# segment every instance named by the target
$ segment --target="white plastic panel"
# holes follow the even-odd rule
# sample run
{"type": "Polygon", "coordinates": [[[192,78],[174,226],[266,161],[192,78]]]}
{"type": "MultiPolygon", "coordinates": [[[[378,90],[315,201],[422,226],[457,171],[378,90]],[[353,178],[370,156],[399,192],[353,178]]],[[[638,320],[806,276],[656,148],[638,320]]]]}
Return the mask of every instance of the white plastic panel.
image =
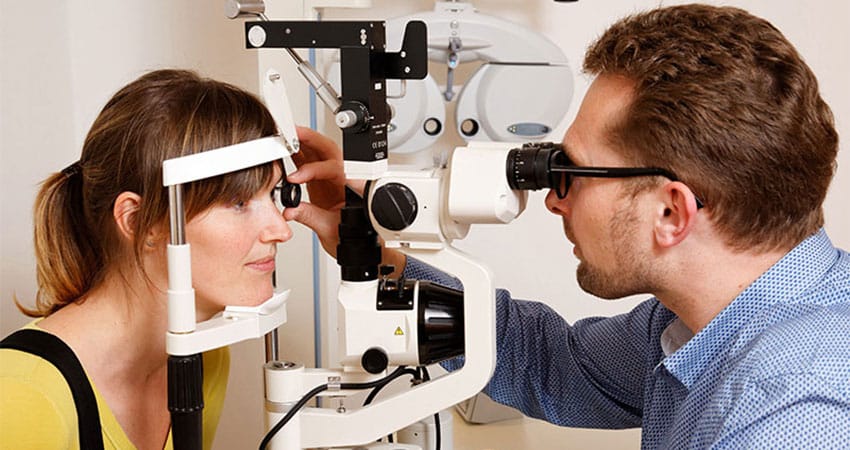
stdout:
{"type": "Polygon", "coordinates": [[[290,289],[282,292],[275,293],[270,299],[257,307],[247,310],[233,310],[228,307],[223,314],[198,324],[193,332],[182,334],[171,332],[166,333],[166,349],[169,355],[190,355],[226,346],[249,339],[259,338],[286,322],[286,302],[290,293],[290,289]]]}
{"type": "Polygon", "coordinates": [[[478,60],[489,62],[494,61],[516,63],[566,63],[567,59],[562,50],[544,35],[511,21],[477,12],[471,3],[459,2],[436,2],[434,10],[419,12],[387,21],[387,39],[388,51],[395,51],[399,48],[405,24],[412,20],[421,20],[426,23],[428,30],[429,59],[438,62],[444,62],[448,60],[449,38],[460,37],[463,43],[462,51],[458,54],[460,63],[478,60]]]}
{"type": "Polygon", "coordinates": [[[264,77],[262,86],[264,102],[275,120],[279,133],[287,147],[288,152],[291,154],[297,153],[300,149],[300,144],[297,137],[295,124],[284,82],[281,73],[275,69],[269,69],[264,77]]]}
{"type": "Polygon", "coordinates": [[[525,210],[527,199],[527,191],[513,191],[508,184],[506,173],[506,162],[508,151],[518,146],[510,144],[472,142],[468,147],[459,147],[454,150],[450,163],[450,177],[448,191],[448,209],[450,217],[457,222],[470,224],[477,223],[509,223],[525,210]]]}
{"type": "Polygon", "coordinates": [[[456,126],[460,135],[468,140],[482,140],[524,142],[542,139],[557,126],[568,110],[573,93],[573,75],[568,65],[520,65],[486,64],[481,66],[463,88],[457,100],[456,126]],[[478,130],[474,133],[464,133],[461,129],[465,120],[475,121],[478,130]],[[523,132],[538,125],[543,129],[536,133],[523,132]]]}
{"type": "Polygon", "coordinates": [[[278,136],[267,137],[167,160],[163,162],[163,186],[169,186],[186,183],[241,170],[276,160],[282,160],[290,156],[283,138],[278,136]]]}

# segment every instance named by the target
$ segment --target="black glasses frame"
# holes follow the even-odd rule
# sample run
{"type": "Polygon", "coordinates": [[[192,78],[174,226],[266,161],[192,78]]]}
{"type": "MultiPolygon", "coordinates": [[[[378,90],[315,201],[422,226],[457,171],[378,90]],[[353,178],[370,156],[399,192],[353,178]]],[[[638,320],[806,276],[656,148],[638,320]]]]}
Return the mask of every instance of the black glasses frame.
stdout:
{"type": "MultiPolygon", "coordinates": [[[[560,173],[563,180],[552,180],[552,186],[556,186],[555,191],[559,199],[565,198],[569,189],[571,183],[570,176],[582,177],[603,178],[625,178],[645,176],[661,176],[667,178],[672,181],[681,181],[673,173],[667,170],[659,168],[640,168],[606,167],[576,166],[552,161],[549,168],[550,174],[560,173]]],[[[695,196],[697,208],[700,209],[705,206],[700,199],[695,196]]]]}

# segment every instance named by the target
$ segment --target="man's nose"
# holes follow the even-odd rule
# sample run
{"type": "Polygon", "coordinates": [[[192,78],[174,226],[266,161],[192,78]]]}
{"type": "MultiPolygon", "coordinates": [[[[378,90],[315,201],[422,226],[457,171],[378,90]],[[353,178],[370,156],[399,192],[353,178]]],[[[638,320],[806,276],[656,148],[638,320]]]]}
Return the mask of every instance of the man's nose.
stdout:
{"type": "Polygon", "coordinates": [[[567,198],[559,198],[555,189],[550,189],[545,198],[545,203],[547,210],[554,214],[559,215],[565,216],[568,212],[567,203],[567,198]]]}

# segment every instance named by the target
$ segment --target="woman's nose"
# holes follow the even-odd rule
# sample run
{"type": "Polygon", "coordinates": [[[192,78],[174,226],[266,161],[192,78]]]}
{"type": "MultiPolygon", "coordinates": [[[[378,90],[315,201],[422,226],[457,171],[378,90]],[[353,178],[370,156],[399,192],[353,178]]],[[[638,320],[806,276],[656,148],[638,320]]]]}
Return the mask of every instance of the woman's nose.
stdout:
{"type": "Polygon", "coordinates": [[[268,215],[268,222],[262,231],[260,239],[264,242],[285,242],[291,239],[293,235],[292,230],[280,211],[276,208],[272,208],[268,215]]]}

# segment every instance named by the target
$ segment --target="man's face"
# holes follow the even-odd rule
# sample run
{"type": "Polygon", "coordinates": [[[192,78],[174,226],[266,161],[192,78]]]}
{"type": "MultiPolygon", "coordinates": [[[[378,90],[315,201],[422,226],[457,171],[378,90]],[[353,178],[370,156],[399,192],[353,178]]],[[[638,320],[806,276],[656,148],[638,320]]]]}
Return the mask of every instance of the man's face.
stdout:
{"type": "MultiPolygon", "coordinates": [[[[611,299],[650,291],[648,252],[644,247],[651,236],[651,228],[642,223],[638,198],[631,196],[624,179],[574,177],[566,197],[559,200],[553,190],[546,196],[546,206],[553,213],[561,216],[566,236],[574,245],[574,253],[580,262],[577,272],[577,279],[582,289],[596,296],[611,299]]],[[[576,118],[564,137],[564,150],[573,163],[579,166],[623,167],[628,166],[607,140],[607,129],[618,121],[632,100],[632,84],[623,78],[602,75],[594,81],[586,94],[576,118]]]]}

